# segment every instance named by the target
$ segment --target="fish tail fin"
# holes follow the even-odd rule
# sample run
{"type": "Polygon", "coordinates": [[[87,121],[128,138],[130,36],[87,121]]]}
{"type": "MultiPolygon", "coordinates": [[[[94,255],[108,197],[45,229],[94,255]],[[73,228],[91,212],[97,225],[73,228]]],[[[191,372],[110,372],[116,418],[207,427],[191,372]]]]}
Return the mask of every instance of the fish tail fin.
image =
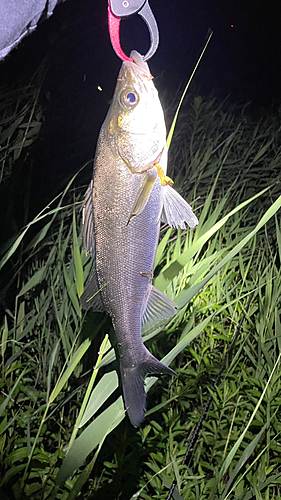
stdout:
{"type": "Polygon", "coordinates": [[[146,359],[138,364],[129,368],[128,367],[124,368],[122,361],[120,362],[121,376],[122,381],[124,402],[130,421],[134,427],[138,427],[143,420],[146,409],[146,394],[144,386],[144,380],[146,376],[151,375],[159,376],[159,375],[167,373],[172,374],[176,374],[173,370],[159,361],[146,350],[146,359]]]}

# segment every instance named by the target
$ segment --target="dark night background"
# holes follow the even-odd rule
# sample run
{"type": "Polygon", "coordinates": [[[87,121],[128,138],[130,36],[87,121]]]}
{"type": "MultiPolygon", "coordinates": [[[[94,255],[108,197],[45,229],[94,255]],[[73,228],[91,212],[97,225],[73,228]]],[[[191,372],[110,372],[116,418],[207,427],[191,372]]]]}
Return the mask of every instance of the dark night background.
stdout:
{"type": "MultiPolygon", "coordinates": [[[[20,214],[26,179],[31,181],[28,221],[65,186],[66,180],[93,156],[99,129],[107,112],[121,62],[112,49],[109,38],[107,23],[107,0],[68,0],[57,6],[52,17],[45,21],[0,63],[0,78],[1,86],[13,87],[29,81],[44,59],[47,70],[40,98],[44,111],[44,122],[39,138],[33,145],[28,164],[14,172],[7,191],[2,191],[0,207],[2,215],[13,192],[15,209],[20,214]],[[102,86],[103,92],[98,91],[98,86],[102,86]]],[[[220,100],[229,95],[232,101],[242,103],[252,100],[252,109],[273,106],[277,111],[281,101],[281,57],[280,2],[272,0],[223,0],[179,0],[175,1],[149,0],[159,27],[160,45],[155,55],[149,62],[160,96],[165,94],[166,102],[171,103],[183,88],[189,77],[206,40],[209,27],[215,31],[191,86],[207,97],[213,91],[220,100]]],[[[149,35],[145,24],[138,15],[122,23],[122,47],[127,54],[134,48],[145,54],[149,45],[149,35]]],[[[87,184],[91,176],[90,164],[84,171],[78,182],[87,184]]],[[[18,224],[20,229],[21,222],[19,214],[18,224]]]]}
{"type": "MultiPolygon", "coordinates": [[[[81,186],[84,193],[92,175],[92,165],[90,161],[93,157],[100,127],[107,113],[121,63],[110,43],[107,22],[107,0],[67,0],[56,7],[50,19],[40,23],[35,32],[28,36],[0,64],[0,97],[4,93],[3,89],[16,89],[27,85],[38,71],[46,72],[38,101],[43,110],[43,123],[39,136],[14,163],[12,174],[0,189],[0,252],[5,253],[5,242],[18,234],[22,227],[30,221],[66,186],[68,181],[85,163],[89,162],[77,179],[76,186],[81,186]]],[[[246,110],[261,118],[270,111],[281,116],[281,0],[148,0],[159,27],[160,43],[157,52],[148,63],[163,104],[169,127],[172,115],[169,105],[177,103],[205,44],[209,29],[213,29],[213,35],[190,87],[190,94],[199,93],[207,98],[214,94],[219,102],[227,98],[234,103],[251,103],[246,110]]],[[[28,249],[20,261],[17,252],[5,266],[1,276],[0,317],[3,310],[13,310],[14,299],[18,292],[17,273],[28,254],[28,249]]],[[[144,54],[149,46],[149,34],[145,24],[138,15],[121,23],[121,40],[123,49],[128,55],[133,48],[144,54]]],[[[135,456],[135,463],[128,454],[132,466],[127,475],[121,465],[110,486],[106,482],[97,494],[99,499],[113,497],[125,476],[127,491],[135,487],[135,476],[130,471],[140,466],[140,456],[135,456]]],[[[120,446],[120,454],[126,455],[127,438],[122,442],[129,424],[126,419],[124,433],[113,434],[114,447],[120,446]]],[[[40,226],[37,222],[28,232],[24,244],[39,232],[40,226]]],[[[127,436],[135,435],[135,430],[131,427],[127,436]]],[[[91,323],[86,323],[85,332],[90,329],[91,323]]],[[[70,194],[70,200],[64,200],[64,205],[73,201],[70,194]]],[[[4,105],[0,101],[0,113],[4,105]]],[[[49,251],[50,245],[43,251],[49,251]]]]}

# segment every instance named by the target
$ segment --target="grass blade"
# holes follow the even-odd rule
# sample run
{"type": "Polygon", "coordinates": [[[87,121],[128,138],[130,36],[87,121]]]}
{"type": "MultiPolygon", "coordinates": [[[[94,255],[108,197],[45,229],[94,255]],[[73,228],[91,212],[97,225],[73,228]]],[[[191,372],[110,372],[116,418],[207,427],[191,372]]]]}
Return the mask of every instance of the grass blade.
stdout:
{"type": "Polygon", "coordinates": [[[213,32],[211,31],[208,37],[204,47],[196,64],[189,79],[182,95],[178,106],[171,126],[167,139],[167,145],[168,149],[169,149],[172,139],[174,132],[174,131],[178,117],[179,112],[181,108],[182,103],[195,73],[204,54],[210,40],[212,36],[213,32]]]}

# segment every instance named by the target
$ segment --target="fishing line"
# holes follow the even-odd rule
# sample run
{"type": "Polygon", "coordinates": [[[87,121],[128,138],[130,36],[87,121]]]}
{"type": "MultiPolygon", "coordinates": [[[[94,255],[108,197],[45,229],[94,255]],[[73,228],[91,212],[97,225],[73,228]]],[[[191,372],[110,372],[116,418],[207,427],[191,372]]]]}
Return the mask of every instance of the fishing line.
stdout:
{"type": "MultiPolygon", "coordinates": [[[[226,365],[238,336],[241,330],[243,322],[248,311],[255,292],[253,291],[250,296],[248,303],[240,321],[227,352],[223,360],[219,373],[216,378],[213,384],[213,391],[219,386],[223,372],[224,372],[226,365]]],[[[193,433],[188,446],[187,450],[183,459],[180,465],[185,465],[190,454],[191,450],[196,443],[205,417],[208,412],[213,398],[211,394],[210,394],[204,408],[200,418],[193,433]]],[[[166,500],[171,500],[176,486],[176,477],[171,486],[166,500]]]]}

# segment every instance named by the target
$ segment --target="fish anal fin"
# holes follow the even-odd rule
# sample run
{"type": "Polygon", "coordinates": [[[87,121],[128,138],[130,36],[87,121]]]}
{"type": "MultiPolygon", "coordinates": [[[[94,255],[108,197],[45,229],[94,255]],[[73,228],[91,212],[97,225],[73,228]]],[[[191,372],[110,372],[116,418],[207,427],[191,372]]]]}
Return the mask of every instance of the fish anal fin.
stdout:
{"type": "Polygon", "coordinates": [[[169,185],[165,185],[163,188],[163,208],[161,216],[161,221],[167,224],[171,227],[185,229],[187,225],[192,228],[195,228],[198,224],[198,220],[196,216],[193,212],[190,206],[181,196],[178,192],[169,185]]]}
{"type": "Polygon", "coordinates": [[[145,348],[145,360],[136,365],[129,368],[124,368],[122,364],[122,360],[120,360],[121,377],[122,383],[124,402],[130,421],[134,427],[138,427],[143,420],[146,409],[146,394],[144,386],[144,380],[148,375],[157,376],[165,374],[175,375],[175,372],[170,368],[159,361],[145,348]]]}
{"type": "Polygon", "coordinates": [[[177,308],[176,304],[163,293],[155,288],[153,285],[149,285],[147,292],[147,299],[144,310],[142,318],[142,328],[146,330],[170,318],[176,314],[177,308]]]}

